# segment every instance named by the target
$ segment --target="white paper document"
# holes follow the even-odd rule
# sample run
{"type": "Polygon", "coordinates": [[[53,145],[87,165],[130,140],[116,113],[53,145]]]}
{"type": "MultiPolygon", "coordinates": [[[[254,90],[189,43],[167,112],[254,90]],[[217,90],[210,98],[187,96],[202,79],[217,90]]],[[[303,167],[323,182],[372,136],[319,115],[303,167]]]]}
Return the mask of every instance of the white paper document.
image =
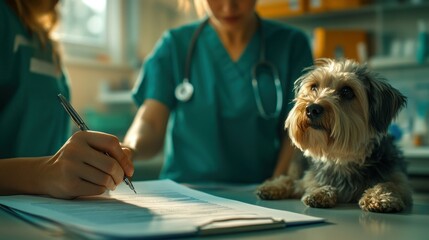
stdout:
{"type": "Polygon", "coordinates": [[[80,198],[73,200],[63,200],[44,197],[17,195],[0,197],[0,204],[16,215],[41,226],[47,222],[54,223],[68,230],[94,236],[113,238],[129,238],[133,237],[144,238],[192,236],[208,234],[225,233],[236,231],[245,231],[281,227],[288,225],[310,223],[323,221],[323,219],[290,212],[271,209],[218,197],[194,190],[169,180],[158,180],[154,181],[133,182],[138,194],[134,194],[124,183],[115,190],[99,196],[80,198]]]}

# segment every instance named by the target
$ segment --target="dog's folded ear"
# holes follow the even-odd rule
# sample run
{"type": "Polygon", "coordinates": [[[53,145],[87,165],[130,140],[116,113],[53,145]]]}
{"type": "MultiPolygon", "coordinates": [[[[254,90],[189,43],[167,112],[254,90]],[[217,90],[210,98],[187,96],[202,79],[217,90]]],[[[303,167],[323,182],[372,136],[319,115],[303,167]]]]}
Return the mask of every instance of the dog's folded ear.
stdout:
{"type": "Polygon", "coordinates": [[[367,93],[369,108],[369,118],[370,124],[374,127],[376,131],[382,133],[386,133],[389,126],[391,122],[397,115],[402,108],[406,106],[407,98],[403,95],[396,89],[389,84],[386,80],[379,75],[367,70],[359,73],[365,73],[358,76],[366,83],[367,87],[367,93]]]}

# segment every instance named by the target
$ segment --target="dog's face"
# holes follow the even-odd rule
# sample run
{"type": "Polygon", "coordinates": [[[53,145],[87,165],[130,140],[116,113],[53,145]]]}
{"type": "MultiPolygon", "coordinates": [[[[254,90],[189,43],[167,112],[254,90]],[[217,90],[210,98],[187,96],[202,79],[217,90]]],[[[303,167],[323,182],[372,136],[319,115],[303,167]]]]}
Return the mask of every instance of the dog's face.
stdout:
{"type": "Polygon", "coordinates": [[[386,133],[389,125],[400,109],[406,105],[406,99],[402,94],[365,66],[351,60],[343,60],[339,61],[327,59],[319,59],[313,68],[295,82],[295,89],[296,93],[295,104],[286,121],[285,125],[294,144],[304,152],[304,154],[318,160],[342,163],[353,161],[362,162],[372,150],[372,146],[386,133]]]}

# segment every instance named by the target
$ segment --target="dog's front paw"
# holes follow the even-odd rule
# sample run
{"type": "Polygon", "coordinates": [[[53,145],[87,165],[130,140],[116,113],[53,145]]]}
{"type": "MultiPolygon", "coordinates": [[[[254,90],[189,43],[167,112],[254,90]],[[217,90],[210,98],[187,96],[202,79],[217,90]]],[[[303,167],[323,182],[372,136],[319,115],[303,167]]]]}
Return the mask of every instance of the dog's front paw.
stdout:
{"type": "Polygon", "coordinates": [[[301,199],[304,204],[310,207],[319,208],[330,208],[335,206],[337,202],[337,196],[335,188],[329,186],[325,186],[315,189],[314,191],[306,193],[301,199]]]}
{"type": "Polygon", "coordinates": [[[405,204],[400,195],[395,193],[396,192],[388,191],[381,183],[372,188],[367,190],[359,201],[359,205],[362,210],[373,212],[387,213],[394,212],[400,212],[405,208],[405,204]]]}
{"type": "Polygon", "coordinates": [[[261,186],[260,185],[256,191],[257,196],[262,199],[267,200],[285,199],[293,197],[294,187],[294,180],[287,176],[280,176],[280,177],[264,182],[261,186]]]}

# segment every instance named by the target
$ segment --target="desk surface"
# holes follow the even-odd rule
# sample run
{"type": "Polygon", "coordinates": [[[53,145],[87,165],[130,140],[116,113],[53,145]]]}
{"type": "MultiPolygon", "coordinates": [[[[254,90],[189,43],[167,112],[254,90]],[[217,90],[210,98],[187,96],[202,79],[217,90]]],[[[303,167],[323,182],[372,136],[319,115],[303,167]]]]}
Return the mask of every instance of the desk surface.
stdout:
{"type": "MultiPolygon", "coordinates": [[[[429,239],[429,203],[428,198],[420,197],[415,198],[415,202],[412,210],[403,213],[391,214],[370,213],[361,211],[356,204],[349,204],[341,205],[331,209],[325,209],[307,208],[298,200],[290,200],[268,201],[260,200],[254,195],[252,190],[248,188],[242,189],[234,188],[236,189],[198,189],[217,196],[228,198],[261,206],[295,212],[325,218],[327,222],[302,226],[291,226],[284,229],[259,231],[248,233],[239,233],[235,234],[206,237],[212,239],[295,239],[339,240],[341,239],[354,240],[352,239],[366,240],[375,239],[380,240],[413,239],[411,240],[429,239]]],[[[3,210],[0,210],[0,239],[78,239],[78,237],[63,235],[57,236],[53,234],[42,230],[9,214],[3,210]]]]}

